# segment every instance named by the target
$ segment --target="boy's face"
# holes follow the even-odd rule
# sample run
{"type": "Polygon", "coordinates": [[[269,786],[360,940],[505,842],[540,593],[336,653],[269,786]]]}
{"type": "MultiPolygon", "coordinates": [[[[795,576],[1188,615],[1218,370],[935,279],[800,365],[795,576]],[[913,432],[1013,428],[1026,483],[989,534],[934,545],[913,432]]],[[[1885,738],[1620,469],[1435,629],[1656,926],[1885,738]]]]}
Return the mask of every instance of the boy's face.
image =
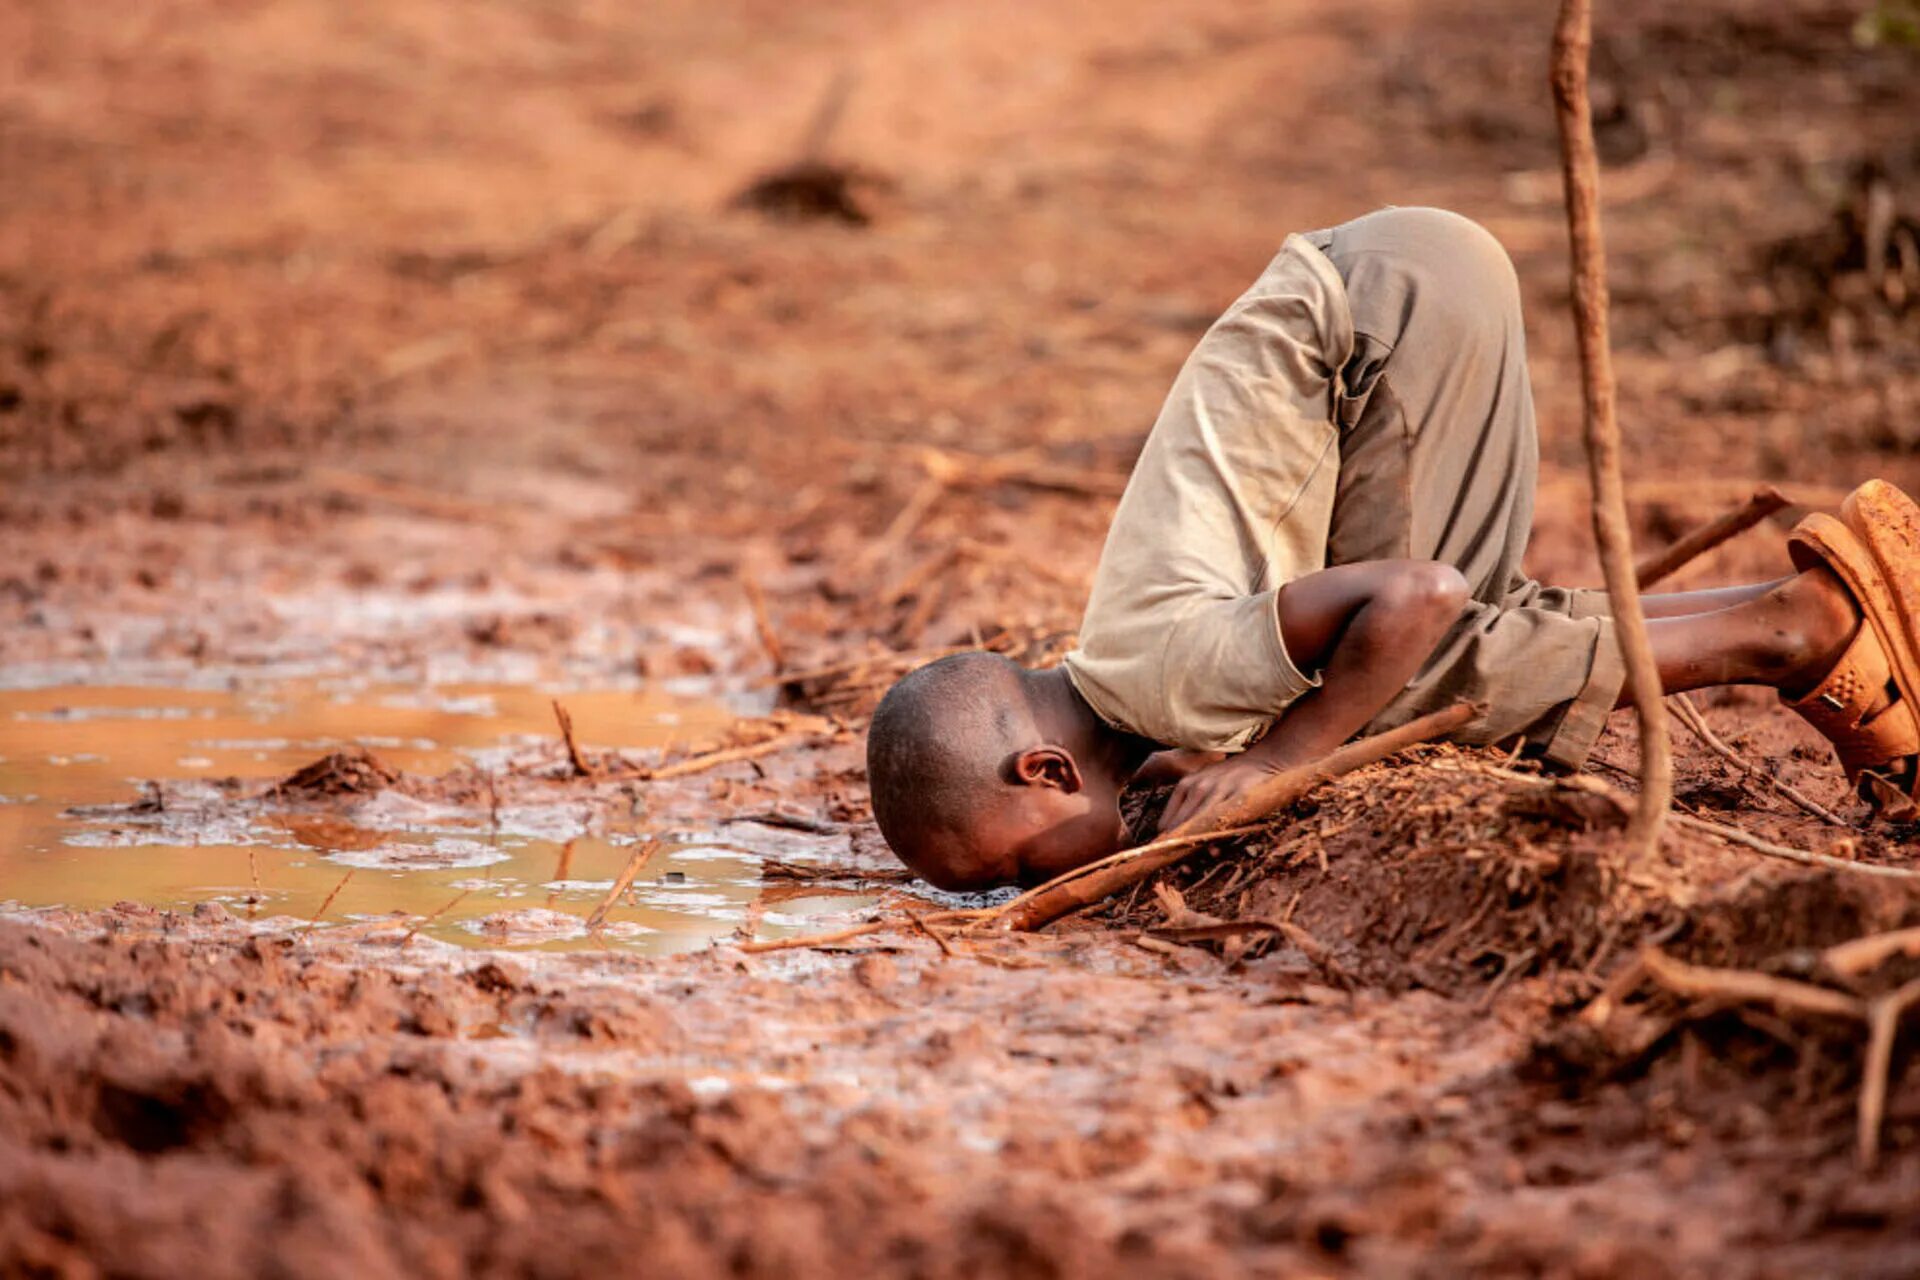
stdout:
{"type": "Polygon", "coordinates": [[[1011,786],[1003,804],[993,805],[977,826],[974,840],[983,862],[996,868],[999,879],[1033,885],[1107,855],[1119,848],[1127,832],[1119,808],[1119,789],[1103,777],[1087,776],[1082,784],[1071,789],[1046,785],[1011,786]]]}

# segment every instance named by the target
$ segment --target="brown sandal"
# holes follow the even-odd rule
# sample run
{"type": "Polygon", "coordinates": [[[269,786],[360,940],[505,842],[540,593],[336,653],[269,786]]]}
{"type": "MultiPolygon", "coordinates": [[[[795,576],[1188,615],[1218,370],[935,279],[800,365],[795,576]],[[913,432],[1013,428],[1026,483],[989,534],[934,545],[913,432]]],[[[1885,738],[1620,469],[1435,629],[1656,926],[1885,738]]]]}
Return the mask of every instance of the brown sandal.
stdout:
{"type": "Polygon", "coordinates": [[[1832,742],[1848,777],[1866,800],[1882,808],[1889,799],[1911,801],[1920,794],[1920,725],[1914,710],[1920,707],[1920,508],[1897,489],[1881,481],[1869,481],[1846,500],[1840,519],[1817,513],[1804,519],[1794,531],[1788,547],[1799,569],[1823,565],[1841,579],[1861,609],[1864,623],[1847,651],[1814,691],[1786,703],[1832,742]]]}

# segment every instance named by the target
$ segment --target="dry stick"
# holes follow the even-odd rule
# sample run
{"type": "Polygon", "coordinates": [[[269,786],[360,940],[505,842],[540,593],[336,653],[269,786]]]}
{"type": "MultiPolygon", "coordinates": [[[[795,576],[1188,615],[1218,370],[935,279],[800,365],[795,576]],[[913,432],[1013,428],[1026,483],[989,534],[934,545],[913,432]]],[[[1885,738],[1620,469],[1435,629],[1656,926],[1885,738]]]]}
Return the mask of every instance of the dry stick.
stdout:
{"type": "Polygon", "coordinates": [[[1604,1027],[1611,1017],[1614,1010],[1645,982],[1647,971],[1643,956],[1635,956],[1605,983],[1599,994],[1577,1015],[1583,1023],[1592,1027],[1604,1027]]]}
{"type": "Polygon", "coordinates": [[[955,551],[982,560],[996,560],[1014,565],[1029,575],[1079,592],[1085,588],[1085,579],[1081,576],[1065,572],[1015,548],[1003,545],[984,543],[975,539],[963,537],[955,543],[955,551]]]}
{"type": "Polygon", "coordinates": [[[755,954],[782,950],[807,948],[828,945],[900,927],[901,921],[884,920],[827,933],[790,938],[740,943],[740,951],[755,954]]]}
{"type": "Polygon", "coordinates": [[[764,594],[756,577],[749,572],[743,570],[741,574],[742,585],[749,602],[758,639],[772,666],[774,675],[778,675],[785,667],[785,653],[777,632],[773,626],[764,594]]]}
{"type": "Polygon", "coordinates": [[[910,909],[905,909],[905,913],[917,929],[935,943],[945,958],[953,958],[956,954],[949,942],[929,924],[923,914],[915,912],[910,909]]]}
{"type": "Polygon", "coordinates": [[[350,869],[327,895],[314,915],[301,931],[303,935],[310,932],[320,921],[341,891],[353,877],[355,871],[350,869]]]}
{"type": "Polygon", "coordinates": [[[828,142],[838,125],[858,78],[850,68],[843,67],[837,70],[815,111],[802,138],[799,152],[802,163],[819,162],[823,157],[828,142]]]}
{"type": "Polygon", "coordinates": [[[1796,1012],[1847,1019],[1864,1019],[1867,1015],[1866,1005],[1855,997],[1811,984],[1755,971],[1713,968],[1692,965],[1674,958],[1655,948],[1650,948],[1641,955],[1646,974],[1668,990],[1690,999],[1720,999],[1746,1003],[1767,1003],[1782,1012],[1796,1012]]]}
{"type": "MultiPolygon", "coordinates": [[[[873,934],[897,929],[913,922],[894,919],[887,919],[822,934],[744,943],[737,948],[745,953],[762,953],[793,949],[811,948],[838,943],[873,934]]],[[[919,919],[928,925],[956,920],[976,918],[986,913],[980,910],[953,910],[927,914],[919,919]]]]}
{"type": "Polygon", "coordinates": [[[1132,856],[1107,860],[1057,878],[1005,908],[1005,918],[1013,929],[1035,930],[1070,912],[1097,902],[1189,857],[1200,841],[1192,841],[1181,847],[1170,847],[1172,841],[1199,836],[1218,836],[1227,828],[1238,828],[1275,812],[1323,782],[1378,761],[1405,748],[1463,727],[1480,709],[1464,702],[1384,732],[1342,746],[1320,761],[1277,773],[1235,800],[1193,816],[1169,834],[1166,840],[1124,852],[1132,856]]]}
{"type": "Polygon", "coordinates": [[[1740,828],[1715,822],[1689,814],[1675,814],[1675,821],[1681,826],[1700,831],[1743,846],[1768,856],[1807,865],[1890,879],[1920,880],[1920,869],[1858,862],[1778,844],[1752,834],[1740,828]]]}
{"type": "MultiPolygon", "coordinates": [[[[1697,1000],[1735,1000],[1744,1004],[1769,1004],[1781,1012],[1866,1020],[1866,1060],[1860,1076],[1859,1134],[1860,1167],[1871,1170],[1880,1160],[1880,1129],[1887,1113],[1887,1078],[1893,1062],[1893,1045],[1901,1027],[1901,1017],[1920,1000],[1920,979],[1913,979],[1867,1004],[1834,990],[1747,969],[1708,969],[1672,958],[1657,948],[1647,948],[1641,958],[1646,975],[1672,992],[1697,1000]]],[[[1862,944],[1879,944],[1894,934],[1859,939],[1828,952],[1862,944]]]]}
{"type": "Polygon", "coordinates": [[[586,919],[586,928],[591,931],[599,928],[612,908],[623,894],[631,887],[638,875],[660,846],[660,841],[649,837],[637,847],[605,896],[586,919]]]}
{"type": "Polygon", "coordinates": [[[1860,1166],[1870,1171],[1877,1163],[1889,1082],[1891,1060],[1900,1021],[1907,1009],[1920,999],[1920,979],[1912,979],[1892,992],[1872,1000],[1868,1010],[1869,1039],[1858,1106],[1858,1149],[1860,1166]]]}
{"type": "Polygon", "coordinates": [[[1024,909],[1031,902],[1069,882],[1169,850],[1183,849],[1265,831],[1268,824],[1263,821],[1227,828],[1215,829],[1193,834],[1162,837],[1145,844],[1125,849],[1069,871],[1024,892],[998,907],[989,909],[975,927],[995,922],[1024,909]]]}
{"type": "Polygon", "coordinates": [[[1674,694],[1671,699],[1678,720],[1711,751],[1752,778],[1770,787],[1779,794],[1811,815],[1831,825],[1851,829],[1851,824],[1790,785],[1747,760],[1717,736],[1706,722],[1704,716],[1685,694],[1674,694]]]}
{"type": "Polygon", "coordinates": [[[1551,78],[1556,104],[1572,253],[1572,289],[1582,377],[1586,446],[1593,499],[1592,521],[1629,688],[1640,719],[1641,792],[1628,835],[1643,858],[1655,848],[1672,796],[1672,759],[1662,689],[1636,584],[1620,461],[1620,445],[1610,347],[1605,255],[1598,204],[1598,165],[1588,93],[1588,65],[1591,47],[1591,0],[1562,0],[1553,42],[1551,78]]]}
{"type": "Polygon", "coordinates": [[[1920,927],[1911,927],[1858,938],[1829,947],[1821,955],[1822,966],[1841,977],[1852,978],[1877,968],[1895,955],[1920,956],[1920,927]]]}
{"type": "Polygon", "coordinates": [[[907,569],[876,593],[876,599],[883,605],[890,605],[912,594],[920,593],[929,579],[953,566],[963,555],[958,544],[944,547],[918,564],[907,569]]]}
{"type": "Polygon", "coordinates": [[[551,705],[562,736],[567,756],[577,776],[588,778],[594,777],[594,770],[583,756],[575,738],[571,716],[558,699],[552,699],[551,705]]]}
{"type": "Polygon", "coordinates": [[[655,768],[639,770],[639,779],[653,781],[670,779],[698,773],[726,764],[758,758],[792,746],[816,735],[810,731],[798,731],[746,746],[728,748],[684,759],[655,768]]]}
{"type": "MultiPolygon", "coordinates": [[[[559,853],[557,863],[551,880],[556,884],[564,882],[570,878],[571,864],[579,837],[575,836],[564,843],[559,853]]],[[[556,887],[547,896],[547,904],[550,908],[559,897],[560,889],[556,887]]]]}
{"type": "Polygon", "coordinates": [[[1668,577],[1699,556],[1753,527],[1772,515],[1794,503],[1772,485],[1760,485],[1742,506],[1690,531],[1665,549],[1644,559],[1635,569],[1636,582],[1643,591],[1668,577]]]}
{"type": "Polygon", "coordinates": [[[872,654],[797,671],[786,672],[776,678],[762,681],[761,685],[805,683],[837,676],[865,675],[865,669],[884,664],[888,671],[964,651],[961,647],[944,647],[872,654]]]}
{"type": "Polygon", "coordinates": [[[456,896],[427,916],[420,919],[404,934],[397,945],[402,948],[406,947],[421,929],[432,923],[463,900],[472,890],[461,890],[456,896]]]}

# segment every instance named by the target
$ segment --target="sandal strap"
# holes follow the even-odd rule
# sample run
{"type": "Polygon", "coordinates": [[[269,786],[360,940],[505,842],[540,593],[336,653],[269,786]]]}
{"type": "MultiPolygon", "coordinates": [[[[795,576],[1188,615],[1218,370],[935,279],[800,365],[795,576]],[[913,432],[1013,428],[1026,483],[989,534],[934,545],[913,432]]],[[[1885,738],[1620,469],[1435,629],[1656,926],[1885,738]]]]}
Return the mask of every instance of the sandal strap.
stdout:
{"type": "Polygon", "coordinates": [[[1852,643],[1815,689],[1797,699],[1782,698],[1783,702],[1832,742],[1850,780],[1863,769],[1882,766],[1920,752],[1920,727],[1906,699],[1888,693],[1892,678],[1891,665],[1873,628],[1862,625],[1852,643]]]}

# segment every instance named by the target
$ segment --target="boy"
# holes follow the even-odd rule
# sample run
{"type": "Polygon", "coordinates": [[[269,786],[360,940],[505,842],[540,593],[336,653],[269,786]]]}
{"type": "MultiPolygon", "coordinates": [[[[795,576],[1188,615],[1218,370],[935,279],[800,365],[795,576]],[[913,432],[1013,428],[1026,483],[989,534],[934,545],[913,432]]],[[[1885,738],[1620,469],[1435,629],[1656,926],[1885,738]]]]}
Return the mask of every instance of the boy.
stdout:
{"type": "MultiPolygon", "coordinates": [[[[1466,697],[1487,709],[1455,737],[1476,745],[1518,738],[1550,762],[1578,768],[1622,695],[1623,671],[1604,593],[1540,586],[1521,573],[1537,478],[1537,444],[1516,277],[1502,248],[1474,222],[1441,210],[1389,208],[1328,230],[1292,236],[1252,288],[1209,330],[1182,370],[1135,467],[1101,555],[1077,649],[1056,669],[1029,672],[994,654],[960,654],[909,673],[885,696],[872,721],[867,754],[876,820],[895,853],[930,882],[950,889],[1038,881],[1114,851],[1125,835],[1117,797],[1159,751],[1154,770],[1182,774],[1161,821],[1164,829],[1243,792],[1268,773],[1316,759],[1361,730],[1379,731],[1466,697]]],[[[1835,743],[1850,779],[1914,794],[1920,738],[1920,509],[1890,486],[1870,481],[1837,518],[1812,515],[1793,534],[1796,576],[1766,584],[1646,597],[1645,606],[1660,677],[1669,693],[1729,682],[1769,685],[1835,743]]]]}

